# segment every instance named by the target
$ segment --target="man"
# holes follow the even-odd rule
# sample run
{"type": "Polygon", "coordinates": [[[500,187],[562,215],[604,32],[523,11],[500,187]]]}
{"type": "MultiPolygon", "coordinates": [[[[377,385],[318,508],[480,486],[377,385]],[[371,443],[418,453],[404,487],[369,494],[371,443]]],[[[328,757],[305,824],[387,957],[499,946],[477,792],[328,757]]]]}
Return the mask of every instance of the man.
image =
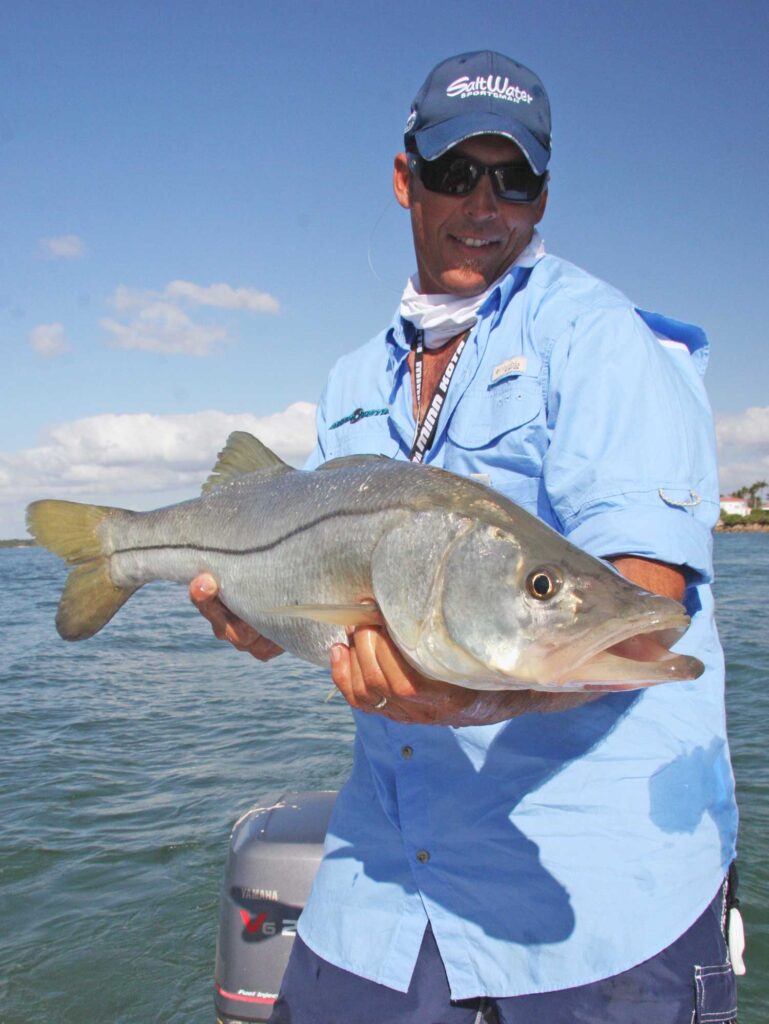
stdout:
{"type": "MultiPolygon", "coordinates": [[[[697,367],[704,366],[707,343],[700,329],[639,310],[612,288],[545,252],[536,228],[546,209],[551,113],[544,88],[534,72],[499,54],[481,51],[453,57],[434,68],[415,99],[393,175],[397,202],[410,211],[417,266],[391,327],[334,367],[318,410],[318,445],[308,468],[337,456],[373,452],[428,462],[489,483],[642,586],[684,601],[693,623],[680,646],[707,664],[702,679],[600,698],[542,693],[479,693],[424,678],[405,663],[383,630],[364,626],[331,652],[332,677],[356,713],[358,732],[353,773],[338,799],[313,893],[304,913],[273,1021],[300,1024],[470,1023],[489,1011],[503,1024],[685,1024],[734,1018],[734,981],[724,939],[727,870],[734,855],[736,817],[723,714],[723,664],[712,618],[710,530],[719,510],[711,426],[697,367]]],[[[218,634],[263,659],[279,650],[237,621],[216,601],[213,580],[194,580],[191,594],[218,634]]]]}

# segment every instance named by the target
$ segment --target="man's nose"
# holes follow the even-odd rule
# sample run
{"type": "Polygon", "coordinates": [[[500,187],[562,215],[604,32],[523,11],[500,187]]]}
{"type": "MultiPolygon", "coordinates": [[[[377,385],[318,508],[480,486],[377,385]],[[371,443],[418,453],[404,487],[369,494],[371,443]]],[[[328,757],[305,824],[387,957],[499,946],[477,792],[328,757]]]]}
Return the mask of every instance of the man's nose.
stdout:
{"type": "Polygon", "coordinates": [[[465,200],[465,209],[468,214],[476,219],[488,219],[497,215],[498,211],[498,198],[493,189],[491,180],[488,174],[483,174],[472,191],[467,196],[465,200]]]}

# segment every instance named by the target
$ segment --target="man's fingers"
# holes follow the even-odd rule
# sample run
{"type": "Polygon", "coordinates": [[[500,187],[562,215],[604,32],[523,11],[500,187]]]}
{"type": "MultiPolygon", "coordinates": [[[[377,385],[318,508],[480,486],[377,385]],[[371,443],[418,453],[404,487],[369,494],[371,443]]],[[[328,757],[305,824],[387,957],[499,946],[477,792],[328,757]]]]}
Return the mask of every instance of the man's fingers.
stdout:
{"type": "Polygon", "coordinates": [[[374,705],[381,700],[383,695],[381,691],[372,693],[363,678],[358,654],[354,646],[348,647],[343,644],[336,644],[331,649],[330,655],[331,673],[333,681],[349,704],[354,708],[366,712],[374,711],[374,705]]]}
{"type": "Polygon", "coordinates": [[[397,721],[425,722],[433,719],[430,707],[417,705],[412,699],[417,691],[407,673],[413,672],[393,646],[388,635],[379,628],[363,626],[356,629],[350,639],[350,646],[338,645],[332,648],[331,659],[332,678],[342,694],[352,707],[367,713],[378,713],[397,721]],[[385,703],[378,707],[384,697],[385,703]]]}
{"type": "Polygon", "coordinates": [[[330,660],[332,680],[348,703],[354,707],[358,706],[356,697],[353,690],[352,681],[351,653],[349,648],[343,644],[335,644],[330,650],[330,660]]]}
{"type": "Polygon", "coordinates": [[[227,610],[218,598],[218,587],[214,578],[209,575],[205,574],[192,579],[189,588],[189,595],[192,602],[201,614],[210,622],[215,636],[221,640],[230,639],[227,635],[227,631],[231,618],[227,610]]]}
{"type": "Polygon", "coordinates": [[[351,648],[352,679],[354,691],[360,703],[370,708],[380,701],[382,697],[391,695],[391,686],[378,661],[378,643],[381,632],[377,627],[359,627],[354,633],[351,648]]]}
{"type": "Polygon", "coordinates": [[[196,577],[190,582],[189,589],[189,594],[191,602],[207,617],[206,611],[211,607],[211,603],[217,600],[218,590],[218,585],[214,577],[209,574],[205,573],[196,577]]]}
{"type": "Polygon", "coordinates": [[[202,574],[191,581],[189,589],[190,599],[203,616],[208,620],[217,639],[230,642],[236,649],[249,653],[260,661],[270,660],[283,652],[282,648],[231,613],[218,598],[218,586],[215,579],[209,574],[202,574]]]}
{"type": "Polygon", "coordinates": [[[256,640],[247,648],[248,652],[261,661],[267,661],[279,655],[284,653],[284,649],[266,637],[258,634],[256,640]]]}
{"type": "Polygon", "coordinates": [[[414,668],[407,663],[389,635],[383,629],[375,627],[360,627],[356,632],[355,647],[359,654],[363,674],[370,688],[381,692],[383,681],[385,686],[384,692],[390,697],[411,701],[420,697],[420,687],[415,685],[418,678],[423,689],[426,682],[414,668]]]}

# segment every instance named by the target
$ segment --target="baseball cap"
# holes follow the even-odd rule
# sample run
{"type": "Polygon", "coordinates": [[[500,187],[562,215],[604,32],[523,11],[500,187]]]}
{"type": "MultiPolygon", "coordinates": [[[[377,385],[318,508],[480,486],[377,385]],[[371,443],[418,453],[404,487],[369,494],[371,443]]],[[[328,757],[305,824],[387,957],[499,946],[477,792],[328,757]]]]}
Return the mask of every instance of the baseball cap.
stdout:
{"type": "Polygon", "coordinates": [[[435,159],[463,140],[481,134],[496,134],[509,138],[519,146],[536,174],[544,174],[550,157],[551,137],[550,105],[544,86],[536,74],[521,64],[499,53],[487,50],[470,52],[449,58],[433,68],[413,101],[404,136],[406,148],[414,148],[427,161],[435,159]]]}

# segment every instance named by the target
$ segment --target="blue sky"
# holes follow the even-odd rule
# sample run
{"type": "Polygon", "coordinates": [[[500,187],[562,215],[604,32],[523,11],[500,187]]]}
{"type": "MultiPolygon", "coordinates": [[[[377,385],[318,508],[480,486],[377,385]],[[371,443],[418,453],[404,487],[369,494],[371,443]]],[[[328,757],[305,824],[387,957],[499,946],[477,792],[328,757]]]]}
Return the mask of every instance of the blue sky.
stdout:
{"type": "Polygon", "coordinates": [[[55,496],[147,507],[193,495],[230,428],[252,429],[297,462],[312,442],[312,409],[332,362],[388,322],[413,263],[407,215],[391,201],[391,167],[412,98],[432,64],[454,52],[497,48],[536,69],[547,85],[553,109],[554,145],[550,202],[542,230],[548,248],[621,287],[637,304],[704,325],[714,346],[707,382],[720,430],[724,489],[769,476],[769,361],[766,356],[766,258],[769,85],[769,6],[764,2],[573,0],[271,3],[241,0],[70,4],[32,1],[5,9],[0,47],[0,178],[4,198],[0,255],[0,419],[0,537],[23,534],[23,506],[34,497],[55,496]]]}

